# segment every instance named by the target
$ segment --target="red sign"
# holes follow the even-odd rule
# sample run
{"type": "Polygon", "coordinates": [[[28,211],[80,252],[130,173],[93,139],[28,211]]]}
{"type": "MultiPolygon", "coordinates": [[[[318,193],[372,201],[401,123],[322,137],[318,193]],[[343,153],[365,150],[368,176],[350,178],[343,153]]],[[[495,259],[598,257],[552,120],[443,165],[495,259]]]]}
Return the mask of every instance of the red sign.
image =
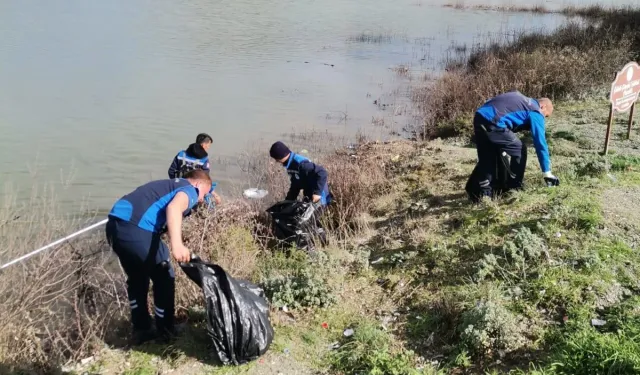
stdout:
{"type": "Polygon", "coordinates": [[[634,103],[638,100],[638,96],[640,93],[640,66],[635,62],[630,62],[622,68],[621,72],[618,72],[614,81],[611,86],[610,99],[614,110],[621,112],[625,112],[629,110],[634,103]]]}

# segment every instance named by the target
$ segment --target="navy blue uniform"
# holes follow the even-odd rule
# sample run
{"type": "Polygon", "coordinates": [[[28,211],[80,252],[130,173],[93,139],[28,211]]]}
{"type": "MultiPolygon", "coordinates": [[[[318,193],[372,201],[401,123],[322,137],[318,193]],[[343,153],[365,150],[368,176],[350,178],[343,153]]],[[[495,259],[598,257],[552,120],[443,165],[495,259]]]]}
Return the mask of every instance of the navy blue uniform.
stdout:
{"type": "Polygon", "coordinates": [[[181,150],[174,158],[168,170],[168,175],[170,179],[183,177],[188,172],[197,169],[201,169],[207,171],[211,170],[210,169],[208,154],[199,144],[193,143],[185,150],[181,150]]]}
{"type": "Polygon", "coordinates": [[[542,172],[550,172],[550,163],[548,147],[545,137],[545,119],[537,100],[525,96],[518,91],[512,91],[497,96],[484,103],[476,112],[474,119],[474,130],[476,139],[480,177],[478,182],[485,195],[491,195],[492,170],[495,170],[496,153],[504,151],[511,157],[511,170],[515,177],[509,180],[509,188],[518,188],[522,186],[527,158],[526,148],[518,137],[514,134],[522,130],[530,130],[542,172]]]}
{"type": "Polygon", "coordinates": [[[169,330],[173,328],[174,311],[175,275],[169,260],[169,249],[161,239],[161,232],[166,224],[166,210],[168,205],[178,192],[185,192],[189,198],[189,208],[182,214],[184,215],[198,203],[198,192],[186,179],[174,179],[153,181],[139,187],[116,202],[109,213],[106,229],[107,238],[112,248],[117,255],[127,276],[127,289],[131,310],[133,327],[137,330],[149,330],[151,320],[148,312],[147,299],[149,281],[153,280],[153,289],[156,324],[159,331],[169,330]]]}
{"type": "Polygon", "coordinates": [[[290,175],[291,185],[286,198],[288,200],[296,200],[301,190],[303,191],[303,195],[311,200],[313,195],[319,195],[321,198],[320,202],[322,206],[328,205],[331,201],[331,195],[328,186],[328,174],[324,168],[312,162],[308,159],[302,156],[291,152],[288,160],[286,166],[287,173],[290,175]]]}

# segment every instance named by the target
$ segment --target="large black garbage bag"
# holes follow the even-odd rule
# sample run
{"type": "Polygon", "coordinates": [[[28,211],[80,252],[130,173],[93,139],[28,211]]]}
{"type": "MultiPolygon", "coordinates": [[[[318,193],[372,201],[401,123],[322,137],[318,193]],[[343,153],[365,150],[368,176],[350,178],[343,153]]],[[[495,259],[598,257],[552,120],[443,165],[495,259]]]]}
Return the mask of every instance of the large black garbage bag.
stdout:
{"type": "Polygon", "coordinates": [[[236,365],[246,363],[256,359],[267,351],[274,337],[273,329],[269,320],[269,309],[262,288],[243,280],[236,280],[228,274],[218,265],[206,263],[197,258],[188,263],[179,264],[190,279],[202,288],[205,300],[207,316],[207,330],[213,341],[215,352],[222,363],[236,365]]]}
{"type": "Polygon", "coordinates": [[[307,250],[313,250],[315,247],[314,239],[318,238],[324,246],[327,243],[326,234],[322,226],[319,221],[321,210],[320,206],[309,202],[284,200],[273,205],[266,210],[271,215],[276,238],[287,245],[295,245],[298,249],[307,250]]]}

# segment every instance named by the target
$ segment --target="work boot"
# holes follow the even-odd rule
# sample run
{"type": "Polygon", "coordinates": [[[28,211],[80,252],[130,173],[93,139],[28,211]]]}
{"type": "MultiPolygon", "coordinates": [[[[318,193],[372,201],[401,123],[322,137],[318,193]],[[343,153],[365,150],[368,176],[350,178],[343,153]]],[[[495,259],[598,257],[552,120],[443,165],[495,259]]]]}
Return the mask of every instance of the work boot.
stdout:
{"type": "Polygon", "coordinates": [[[159,340],[165,344],[169,344],[175,341],[180,335],[184,333],[185,329],[186,328],[184,324],[175,325],[170,327],[163,327],[159,333],[159,340]]]}
{"type": "Polygon", "coordinates": [[[146,329],[134,329],[133,333],[132,334],[132,341],[133,345],[137,346],[149,341],[153,340],[157,338],[157,334],[155,330],[154,330],[150,328],[146,329]]]}

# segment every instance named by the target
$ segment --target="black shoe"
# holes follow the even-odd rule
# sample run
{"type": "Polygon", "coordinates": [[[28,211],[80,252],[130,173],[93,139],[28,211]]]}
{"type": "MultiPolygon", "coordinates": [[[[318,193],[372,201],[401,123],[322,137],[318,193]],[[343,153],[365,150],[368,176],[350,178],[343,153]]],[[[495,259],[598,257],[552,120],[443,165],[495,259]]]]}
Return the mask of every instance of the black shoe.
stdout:
{"type": "Polygon", "coordinates": [[[146,342],[153,340],[157,338],[157,333],[152,329],[147,329],[145,330],[134,330],[132,335],[132,339],[133,345],[140,345],[146,342]]]}
{"type": "Polygon", "coordinates": [[[174,326],[167,328],[168,327],[159,328],[159,339],[164,343],[171,343],[175,341],[180,335],[184,330],[184,325],[177,325],[179,326],[174,326]]]}

